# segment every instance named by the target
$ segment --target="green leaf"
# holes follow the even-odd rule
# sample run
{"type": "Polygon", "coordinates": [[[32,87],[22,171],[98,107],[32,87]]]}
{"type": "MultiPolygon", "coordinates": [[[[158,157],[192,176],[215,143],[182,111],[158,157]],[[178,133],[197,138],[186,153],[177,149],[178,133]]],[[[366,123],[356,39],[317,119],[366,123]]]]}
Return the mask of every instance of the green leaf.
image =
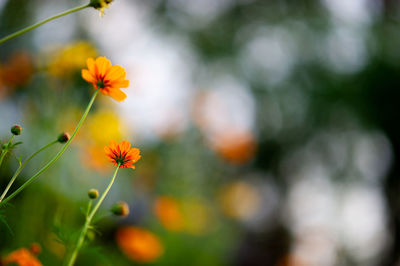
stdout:
{"type": "Polygon", "coordinates": [[[18,145],[22,144],[24,142],[17,142],[13,144],[12,144],[7,148],[12,149],[18,145]]]}
{"type": "Polygon", "coordinates": [[[8,224],[7,222],[4,214],[0,214],[0,222],[4,224],[12,236],[13,234],[14,236],[14,234],[11,228],[8,224]]]}

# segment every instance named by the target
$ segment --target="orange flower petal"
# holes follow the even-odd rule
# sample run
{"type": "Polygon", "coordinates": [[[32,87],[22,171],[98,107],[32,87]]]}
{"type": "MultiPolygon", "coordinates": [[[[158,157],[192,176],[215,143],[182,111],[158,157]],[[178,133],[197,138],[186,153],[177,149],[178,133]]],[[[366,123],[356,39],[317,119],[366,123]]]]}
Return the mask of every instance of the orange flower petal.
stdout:
{"type": "Polygon", "coordinates": [[[118,167],[123,168],[134,168],[136,167],[132,164],[137,162],[141,157],[139,154],[140,150],[136,148],[131,148],[131,144],[127,141],[123,141],[119,144],[118,144],[114,141],[110,141],[110,142],[109,146],[105,147],[104,150],[106,155],[109,159],[112,162],[116,165],[121,165],[118,167]]]}
{"type": "Polygon", "coordinates": [[[118,89],[114,89],[116,90],[111,90],[109,93],[109,95],[113,98],[118,101],[122,101],[126,99],[126,97],[127,97],[125,93],[118,89]]]}
{"type": "Polygon", "coordinates": [[[118,88],[127,88],[129,85],[129,80],[125,80],[121,81],[115,81],[111,82],[111,87],[118,88]]]}
{"type": "Polygon", "coordinates": [[[125,79],[126,75],[126,71],[121,66],[117,65],[112,66],[110,61],[104,57],[98,57],[95,61],[92,57],[87,59],[87,63],[88,69],[82,69],[82,77],[90,83],[92,83],[95,89],[99,88],[101,93],[111,97],[118,101],[122,101],[126,98],[126,94],[121,91],[120,88],[127,88],[129,85],[129,81],[125,79]]]}
{"type": "Polygon", "coordinates": [[[128,141],[122,141],[121,144],[120,142],[121,150],[125,150],[126,151],[130,149],[131,145],[128,141]]]}
{"type": "Polygon", "coordinates": [[[91,74],[89,70],[85,69],[84,68],[81,72],[82,76],[82,78],[86,80],[88,82],[94,84],[96,84],[96,78],[91,74]]]}
{"type": "Polygon", "coordinates": [[[125,71],[122,67],[118,65],[115,65],[111,67],[107,74],[105,78],[109,80],[124,80],[126,76],[126,72],[125,71]]]}
{"type": "Polygon", "coordinates": [[[88,58],[86,62],[88,67],[89,72],[94,76],[96,76],[96,72],[95,61],[93,58],[88,58]]]}
{"type": "Polygon", "coordinates": [[[104,78],[108,71],[111,67],[111,63],[107,58],[103,57],[98,57],[96,60],[97,73],[97,77],[100,78],[104,78]]]}

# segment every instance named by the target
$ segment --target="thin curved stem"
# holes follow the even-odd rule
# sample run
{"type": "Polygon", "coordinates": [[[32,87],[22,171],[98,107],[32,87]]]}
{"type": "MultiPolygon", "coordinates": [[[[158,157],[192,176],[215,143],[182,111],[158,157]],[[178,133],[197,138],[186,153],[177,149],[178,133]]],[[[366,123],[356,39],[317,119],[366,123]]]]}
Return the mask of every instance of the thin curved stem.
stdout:
{"type": "Polygon", "coordinates": [[[0,201],[0,207],[9,201],[21,192],[24,188],[37,179],[39,175],[49,168],[52,164],[56,162],[58,158],[62,155],[69,145],[73,139],[79,129],[82,125],[88,114],[99,91],[98,88],[93,95],[84,113],[75,130],[68,141],[67,141],[61,149],[56,155],[53,159],[52,159],[41,169],[34,175],[30,178],[20,187],[9,196],[5,198],[1,203],[0,201]]]}
{"type": "Polygon", "coordinates": [[[87,4],[85,5],[73,8],[53,16],[43,20],[39,22],[20,30],[5,37],[1,39],[0,40],[0,44],[1,44],[7,41],[34,29],[48,22],[63,16],[79,11],[90,6],[90,4],[87,4]]]}
{"type": "Polygon", "coordinates": [[[84,242],[85,237],[87,233],[87,231],[91,224],[91,222],[95,214],[104,200],[109,191],[113,184],[117,175],[117,173],[119,169],[120,164],[119,163],[109,184],[97,203],[89,215],[86,216],[86,220],[81,232],[74,250],[72,253],[70,258],[67,264],[67,266],[73,266],[77,257],[78,253],[84,242]]]}
{"type": "MultiPolygon", "coordinates": [[[[4,149],[1,150],[0,159],[0,165],[1,167],[4,158],[7,153],[8,153],[9,149],[7,147],[6,149],[2,150],[4,149]]],[[[12,136],[7,144],[8,147],[12,142],[13,139],[15,135],[12,135],[12,136]]]]}
{"type": "Polygon", "coordinates": [[[46,149],[54,144],[58,142],[58,140],[56,140],[46,145],[34,153],[28,158],[26,160],[23,164],[20,164],[18,168],[9,182],[7,186],[4,191],[0,197],[0,202],[2,202],[8,191],[18,176],[19,174],[31,159],[32,159],[38,154],[42,151],[46,149]]]}

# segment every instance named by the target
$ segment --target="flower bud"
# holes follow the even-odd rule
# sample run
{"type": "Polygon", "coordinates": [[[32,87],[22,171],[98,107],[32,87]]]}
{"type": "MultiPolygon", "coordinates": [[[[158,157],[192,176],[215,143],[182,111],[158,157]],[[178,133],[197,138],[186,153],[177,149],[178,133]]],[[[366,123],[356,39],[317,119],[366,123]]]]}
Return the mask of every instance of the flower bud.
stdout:
{"type": "Polygon", "coordinates": [[[109,7],[109,4],[114,1],[112,0],[90,0],[89,6],[90,6],[96,9],[100,10],[100,15],[101,17],[104,13],[104,9],[109,7]]]}
{"type": "Polygon", "coordinates": [[[58,136],[57,141],[60,143],[65,143],[70,139],[70,135],[66,132],[65,132],[63,133],[62,133],[58,136]]]}
{"type": "Polygon", "coordinates": [[[95,231],[91,230],[88,230],[86,236],[88,239],[88,240],[92,241],[95,240],[96,236],[96,235],[95,231]]]}
{"type": "Polygon", "coordinates": [[[122,201],[117,203],[112,207],[112,209],[111,210],[113,214],[117,216],[121,216],[123,217],[128,215],[129,213],[129,207],[127,203],[122,201]]]}
{"type": "Polygon", "coordinates": [[[35,255],[37,255],[41,253],[42,249],[40,245],[41,244],[39,244],[35,242],[36,243],[32,243],[30,247],[31,252],[35,255]]]}
{"type": "Polygon", "coordinates": [[[14,135],[20,135],[22,130],[22,127],[18,125],[14,125],[11,129],[11,133],[14,135]]]}
{"type": "Polygon", "coordinates": [[[102,8],[107,6],[114,0],[90,0],[90,1],[89,5],[94,8],[99,9],[97,8],[102,8]]]}
{"type": "Polygon", "coordinates": [[[88,191],[88,195],[90,199],[94,199],[98,198],[99,194],[98,190],[96,189],[91,189],[88,191]]]}

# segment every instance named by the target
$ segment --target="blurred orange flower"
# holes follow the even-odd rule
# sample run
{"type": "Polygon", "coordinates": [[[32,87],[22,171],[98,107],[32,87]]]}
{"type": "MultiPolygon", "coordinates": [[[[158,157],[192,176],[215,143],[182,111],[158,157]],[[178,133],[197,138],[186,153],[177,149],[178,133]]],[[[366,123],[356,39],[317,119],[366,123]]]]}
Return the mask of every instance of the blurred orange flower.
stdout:
{"type": "Polygon", "coordinates": [[[22,52],[17,52],[12,55],[8,60],[8,61],[3,64],[0,69],[0,94],[8,94],[7,89],[13,89],[16,87],[21,86],[27,83],[30,79],[33,73],[34,68],[31,56],[28,53],[20,51],[22,52]]]}
{"type": "Polygon", "coordinates": [[[135,169],[135,167],[132,163],[136,163],[141,157],[139,148],[131,148],[131,144],[127,141],[123,141],[119,144],[118,145],[115,141],[111,141],[109,145],[109,146],[104,147],[104,150],[110,161],[114,163],[114,165],[118,166],[118,164],[120,168],[130,168],[135,169]]]}
{"type": "Polygon", "coordinates": [[[153,262],[162,255],[163,251],[163,247],[158,237],[149,231],[144,229],[132,226],[127,227],[123,227],[119,229],[116,234],[116,240],[120,248],[127,257],[133,260],[141,262],[153,262]]]}
{"type": "Polygon", "coordinates": [[[256,142],[254,137],[252,133],[247,131],[231,131],[217,134],[215,138],[212,142],[212,146],[221,157],[230,162],[236,164],[243,164],[247,162],[254,157],[256,150],[256,142]]]}
{"type": "Polygon", "coordinates": [[[184,219],[182,214],[179,208],[179,204],[174,198],[166,196],[161,196],[156,199],[154,206],[154,212],[157,217],[165,228],[172,231],[181,231],[184,227],[184,219]]]}
{"type": "Polygon", "coordinates": [[[276,265],[277,266],[309,266],[309,264],[304,262],[304,261],[299,258],[301,257],[299,257],[294,254],[288,254],[280,259],[276,265]]]}
{"type": "Polygon", "coordinates": [[[21,266],[40,266],[42,265],[40,261],[28,250],[24,248],[22,248],[13,252],[4,258],[3,263],[5,265],[16,265],[14,264],[21,266]]]}
{"type": "Polygon", "coordinates": [[[84,165],[90,168],[99,172],[103,172],[108,170],[111,166],[107,163],[108,161],[106,157],[102,154],[103,150],[103,147],[101,147],[94,145],[85,145],[84,147],[83,145],[81,156],[84,161],[84,165]]]}
{"type": "Polygon", "coordinates": [[[82,69],[82,76],[87,82],[92,83],[95,89],[100,89],[101,93],[110,96],[118,101],[122,101],[126,98],[126,94],[121,91],[120,88],[127,88],[129,85],[129,81],[125,79],[126,75],[126,71],[121,66],[117,65],[111,66],[111,62],[107,58],[103,57],[99,57],[95,60],[92,58],[88,58],[86,62],[88,69],[82,69]]]}

